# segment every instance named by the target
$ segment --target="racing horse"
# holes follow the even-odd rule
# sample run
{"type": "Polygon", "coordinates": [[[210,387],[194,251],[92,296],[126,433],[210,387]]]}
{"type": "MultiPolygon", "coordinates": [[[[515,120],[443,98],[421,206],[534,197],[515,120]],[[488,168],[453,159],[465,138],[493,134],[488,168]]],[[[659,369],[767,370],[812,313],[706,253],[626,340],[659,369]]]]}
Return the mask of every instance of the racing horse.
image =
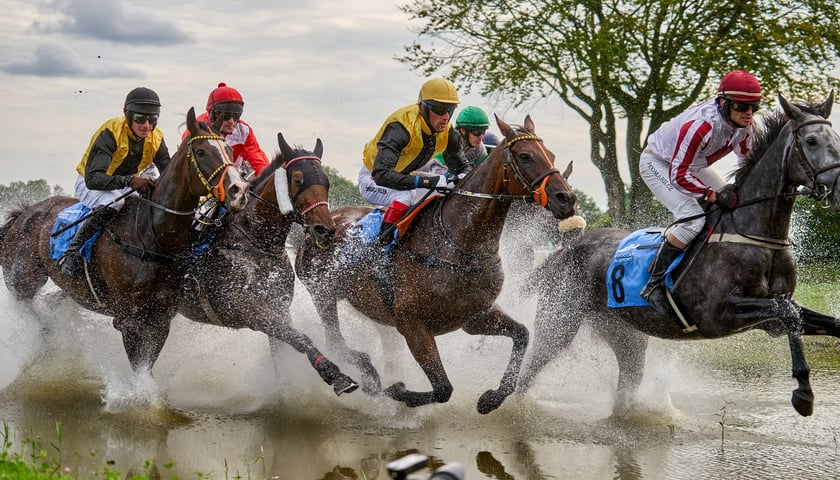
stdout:
{"type": "Polygon", "coordinates": [[[321,140],[317,140],[314,151],[293,148],[278,134],[280,150],[271,163],[253,182],[249,194],[254,197],[242,212],[224,216],[217,226],[205,229],[197,242],[202,250],[198,256],[190,260],[190,266],[179,302],[179,313],[194,321],[232,328],[247,328],[267,334],[273,352],[277,350],[283,341],[306,356],[323,380],[332,387],[337,395],[354,391],[358,386],[351,378],[345,375],[313,345],[311,339],[291,326],[289,309],[293,299],[295,275],[285,247],[290,228],[296,223],[300,223],[319,248],[327,248],[336,229],[328,205],[329,179],[321,165],[323,146],[321,140]]]}
{"type": "Polygon", "coordinates": [[[519,391],[524,392],[534,383],[539,371],[571,343],[584,321],[605,340],[615,354],[619,368],[615,412],[627,408],[642,379],[648,336],[672,340],[715,339],[754,329],[788,337],[792,362],[792,375],[798,382],[791,399],[794,409],[802,416],[812,415],[814,399],[809,380],[810,370],[803,351],[802,335],[840,335],[840,321],[808,309],[791,300],[796,284],[796,266],[788,238],[795,195],[806,193],[830,202],[835,211],[840,205],[840,138],[828,120],[834,100],[834,92],[821,102],[789,101],[779,94],[780,110],[763,116],[751,152],[734,175],[738,204],[732,212],[712,207],[707,209],[705,227],[671,276],[678,279],[671,293],[683,317],[659,314],[651,305],[612,309],[607,306],[609,268],[614,251],[629,231],[614,229],[592,230],[551,254],[541,270],[533,349],[522,370],[519,391]]]}
{"type": "Polygon", "coordinates": [[[92,262],[85,277],[76,280],[62,274],[56,263],[50,260],[50,235],[58,213],[78,200],[64,196],[54,196],[28,207],[22,207],[10,213],[0,232],[0,260],[6,285],[19,301],[32,299],[49,278],[82,307],[113,318],[113,326],[122,333],[123,344],[132,368],[137,373],[150,372],[168,336],[172,318],[177,314],[177,302],[182,274],[182,257],[190,255],[190,225],[201,196],[211,194],[231,210],[242,210],[247,202],[247,184],[230,161],[232,152],[222,139],[197,120],[192,107],[187,114],[188,139],[183,141],[149,193],[142,196],[130,195],[117,218],[102,233],[92,248],[92,262]]]}
{"type": "Polygon", "coordinates": [[[337,226],[336,239],[330,249],[319,248],[307,236],[300,246],[296,260],[297,275],[308,289],[324,326],[329,346],[362,371],[362,388],[368,394],[381,393],[410,407],[448,401],[453,391],[440,357],[435,337],[461,329],[470,335],[497,335],[510,337],[513,343],[510,359],[497,390],[487,390],[478,400],[477,409],[483,415],[497,408],[513,392],[529,336],[527,328],[510,317],[494,302],[501,290],[504,276],[498,251],[501,232],[511,201],[528,199],[538,202],[560,219],[574,215],[576,199],[571,187],[554,167],[554,156],[535,133],[533,120],[527,116],[522,127],[512,127],[497,117],[496,121],[506,140],[504,147],[494,149],[490,156],[464,177],[455,190],[421,210],[391,251],[391,277],[383,285],[365,262],[341,264],[338,254],[348,239],[347,230],[372,209],[365,207],[345,207],[332,212],[337,226]],[[367,354],[350,349],[340,331],[336,302],[345,298],[357,310],[379,324],[396,327],[431,384],[432,391],[409,391],[401,381],[381,391],[379,376],[367,354]]]}

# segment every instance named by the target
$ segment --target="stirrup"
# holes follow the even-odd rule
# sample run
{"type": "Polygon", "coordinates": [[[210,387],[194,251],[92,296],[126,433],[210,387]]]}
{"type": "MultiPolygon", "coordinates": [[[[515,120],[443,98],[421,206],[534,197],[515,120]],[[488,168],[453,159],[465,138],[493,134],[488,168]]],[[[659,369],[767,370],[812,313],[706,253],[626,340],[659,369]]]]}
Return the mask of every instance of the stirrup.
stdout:
{"type": "Polygon", "coordinates": [[[666,296],[666,288],[664,284],[660,283],[649,292],[647,297],[643,297],[649,304],[661,314],[667,316],[672,315],[673,311],[666,296]]]}

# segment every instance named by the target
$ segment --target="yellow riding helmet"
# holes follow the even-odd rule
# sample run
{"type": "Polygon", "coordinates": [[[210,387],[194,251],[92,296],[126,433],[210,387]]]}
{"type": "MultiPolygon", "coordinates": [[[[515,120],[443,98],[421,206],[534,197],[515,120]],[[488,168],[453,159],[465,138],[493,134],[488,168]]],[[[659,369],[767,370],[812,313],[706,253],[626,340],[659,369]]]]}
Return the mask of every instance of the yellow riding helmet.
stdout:
{"type": "Polygon", "coordinates": [[[450,104],[457,105],[459,101],[458,93],[454,85],[449,81],[443,78],[435,78],[427,81],[421,86],[418,102],[431,102],[441,104],[450,104]]]}

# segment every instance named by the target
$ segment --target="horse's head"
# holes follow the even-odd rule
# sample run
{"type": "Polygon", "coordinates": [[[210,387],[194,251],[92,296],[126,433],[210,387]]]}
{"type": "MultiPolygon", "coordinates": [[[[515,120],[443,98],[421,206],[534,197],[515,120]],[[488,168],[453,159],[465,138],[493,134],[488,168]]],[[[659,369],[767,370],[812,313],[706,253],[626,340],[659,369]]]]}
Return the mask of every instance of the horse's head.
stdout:
{"type": "Polygon", "coordinates": [[[278,133],[278,144],[280,148],[282,157],[285,161],[283,165],[288,181],[288,197],[305,230],[319,248],[326,248],[332,240],[335,233],[336,227],[329,209],[328,198],[330,182],[328,177],[324,171],[321,162],[323,147],[321,140],[317,139],[313,152],[302,149],[293,149],[285,140],[282,133],[278,133]]]}
{"type": "Polygon", "coordinates": [[[796,156],[796,160],[789,158],[788,171],[789,182],[796,186],[804,186],[810,188],[813,196],[819,200],[830,199],[832,207],[836,210],[840,210],[840,137],[827,119],[831,112],[834,96],[833,90],[822,103],[813,104],[790,102],[779,93],[779,102],[788,119],[793,138],[789,143],[788,157],[796,156]]]}
{"type": "Polygon", "coordinates": [[[192,172],[188,178],[190,192],[194,195],[200,197],[210,194],[233,211],[239,211],[245,208],[247,200],[248,183],[244,180],[235,167],[231,160],[233,156],[231,148],[225,144],[224,139],[213,132],[204,124],[196,121],[194,108],[190,108],[187,114],[187,127],[190,135],[184,140],[181,150],[186,147],[186,155],[189,160],[189,170],[192,172]]]}
{"type": "Polygon", "coordinates": [[[523,128],[515,129],[496,116],[496,122],[505,139],[502,148],[497,148],[490,154],[504,155],[505,172],[510,168],[517,182],[508,182],[507,188],[510,193],[516,195],[528,195],[537,203],[551,211],[555,218],[562,219],[575,215],[576,196],[570,186],[554,165],[555,155],[545,147],[542,140],[534,132],[534,124],[529,114],[525,119],[523,128]]]}

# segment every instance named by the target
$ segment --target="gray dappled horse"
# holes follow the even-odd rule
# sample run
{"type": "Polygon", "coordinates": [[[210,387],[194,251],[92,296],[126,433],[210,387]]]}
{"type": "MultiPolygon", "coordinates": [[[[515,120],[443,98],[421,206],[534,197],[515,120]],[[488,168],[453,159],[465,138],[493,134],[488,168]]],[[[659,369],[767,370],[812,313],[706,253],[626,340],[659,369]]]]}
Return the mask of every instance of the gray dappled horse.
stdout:
{"type": "Polygon", "coordinates": [[[617,229],[602,229],[590,231],[551,255],[542,268],[534,335],[534,347],[522,371],[519,388],[522,393],[531,386],[542,369],[570,344],[584,321],[605,339],[615,353],[619,367],[617,409],[624,407],[641,382],[648,336],[674,340],[718,338],[753,329],[760,329],[775,335],[787,334],[789,340],[792,362],[792,374],[799,384],[792,396],[792,404],[798,413],[806,417],[813,412],[813,396],[809,380],[809,367],[803,353],[802,334],[840,336],[840,321],[805,308],[792,300],[796,282],[796,267],[788,238],[795,196],[801,186],[819,199],[828,199],[835,210],[840,208],[840,137],[828,120],[834,97],[833,91],[823,103],[790,102],[779,94],[782,110],[763,117],[765,128],[760,129],[747,163],[735,173],[739,206],[731,212],[711,209],[705,227],[672,277],[679,278],[685,269],[691,268],[673,293],[682,305],[688,324],[684,324],[675,317],[661,315],[652,307],[607,308],[607,274],[613,253],[620,241],[631,232],[617,229]],[[716,234],[707,242],[703,242],[711,226],[716,234]],[[693,266],[687,267],[695,253],[697,258],[693,266]]]}
{"type": "Polygon", "coordinates": [[[139,373],[150,372],[167,339],[172,319],[177,314],[176,303],[183,272],[182,259],[191,256],[189,234],[194,213],[201,197],[211,194],[233,211],[243,210],[247,202],[247,184],[230,161],[232,152],[223,139],[198,122],[192,107],[186,115],[189,133],[148,194],[128,197],[119,215],[104,231],[93,247],[91,265],[86,269],[88,278],[73,279],[61,273],[56,263],[50,259],[50,242],[51,230],[59,212],[78,201],[72,197],[56,196],[12,212],[0,231],[0,261],[6,286],[20,300],[32,299],[49,278],[82,307],[113,318],[113,326],[122,333],[124,347],[133,370],[139,373]]]}
{"type": "Polygon", "coordinates": [[[254,197],[243,212],[223,216],[217,227],[208,226],[202,233],[206,248],[192,261],[179,302],[179,312],[190,320],[231,328],[247,328],[267,334],[272,352],[277,352],[283,341],[307,356],[309,362],[324,381],[332,386],[337,395],[351,392],[359,386],[343,373],[314,346],[310,338],[291,325],[290,310],[294,292],[295,274],[286,251],[286,239],[292,226],[299,222],[318,247],[327,248],[336,229],[328,205],[329,180],[321,165],[323,146],[319,138],[313,151],[292,148],[278,133],[279,153],[254,181],[250,194],[254,197]],[[278,197],[284,197],[286,203],[278,202],[278,197]]]}
{"type": "Polygon", "coordinates": [[[486,391],[478,401],[477,410],[484,414],[497,408],[513,391],[529,336],[527,329],[507,315],[495,302],[501,290],[504,276],[498,251],[501,231],[512,200],[533,199],[552,211],[556,219],[574,215],[576,199],[571,187],[554,167],[554,156],[535,133],[532,119],[527,115],[523,127],[515,128],[497,118],[497,123],[505,138],[504,146],[496,149],[458,184],[456,190],[435,201],[419,213],[393,251],[393,274],[386,286],[381,285],[367,262],[345,265],[337,260],[349,228],[372,209],[365,207],[344,207],[333,212],[337,227],[336,240],[330,249],[319,248],[306,238],[299,250],[296,261],[298,276],[308,289],[325,328],[329,346],[362,370],[362,389],[369,394],[380,393],[380,379],[367,354],[350,349],[340,331],[337,304],[342,298],[374,322],[395,327],[404,338],[414,358],[424,371],[432,387],[432,391],[410,391],[400,381],[381,392],[411,407],[448,401],[453,391],[440,357],[435,337],[461,329],[471,335],[499,335],[511,338],[513,344],[509,362],[498,389],[486,391]],[[393,302],[387,301],[382,289],[391,289],[393,302]]]}

